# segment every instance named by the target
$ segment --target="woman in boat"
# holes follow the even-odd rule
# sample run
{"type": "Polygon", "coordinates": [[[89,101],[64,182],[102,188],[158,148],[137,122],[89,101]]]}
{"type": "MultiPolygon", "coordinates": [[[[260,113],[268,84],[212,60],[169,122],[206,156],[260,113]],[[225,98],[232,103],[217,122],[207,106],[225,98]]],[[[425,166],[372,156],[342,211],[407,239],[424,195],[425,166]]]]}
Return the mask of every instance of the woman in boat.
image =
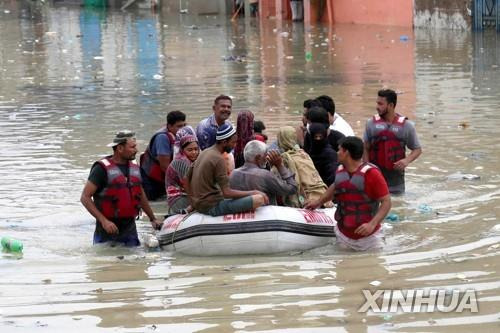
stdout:
{"type": "MultiPolygon", "coordinates": [[[[307,202],[319,199],[325,192],[327,188],[326,184],[323,182],[310,157],[298,144],[296,130],[290,126],[280,128],[277,138],[277,143],[279,147],[283,152],[281,155],[283,160],[283,164],[295,174],[296,182],[298,186],[298,190],[296,194],[284,198],[284,202],[285,206],[297,207],[302,208],[307,202]]],[[[323,205],[326,207],[333,207],[331,201],[323,205]]]]}
{"type": "Polygon", "coordinates": [[[255,139],[254,130],[254,114],[250,111],[246,110],[238,113],[237,120],[237,129],[238,137],[234,151],[234,160],[235,168],[238,168],[244,165],[245,162],[243,152],[245,147],[247,143],[255,139]]]}
{"type": "Polygon", "coordinates": [[[255,120],[257,121],[254,121],[254,130],[255,140],[257,140],[263,142],[267,144],[268,136],[262,132],[266,129],[266,128],[263,122],[259,120],[255,120]]]}
{"type": "Polygon", "coordinates": [[[188,195],[185,189],[187,173],[193,162],[195,161],[199,154],[199,148],[197,138],[193,129],[189,126],[186,126],[177,132],[175,144],[179,151],[174,155],[174,159],[170,164],[167,170],[165,184],[166,184],[167,200],[169,208],[169,214],[174,214],[187,213],[192,210],[188,195]]]}
{"type": "Polygon", "coordinates": [[[337,153],[333,148],[329,142],[328,139],[327,129],[323,123],[312,123],[309,127],[309,132],[312,140],[310,156],[316,169],[320,175],[324,183],[329,187],[335,180],[335,176],[338,165],[337,153]]]}

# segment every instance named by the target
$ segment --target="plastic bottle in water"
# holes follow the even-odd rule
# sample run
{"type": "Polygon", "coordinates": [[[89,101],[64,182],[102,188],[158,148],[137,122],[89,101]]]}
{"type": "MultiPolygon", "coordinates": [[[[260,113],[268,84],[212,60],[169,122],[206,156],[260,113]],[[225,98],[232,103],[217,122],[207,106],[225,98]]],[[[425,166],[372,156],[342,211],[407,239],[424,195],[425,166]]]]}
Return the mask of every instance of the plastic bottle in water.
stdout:
{"type": "Polygon", "coordinates": [[[23,249],[23,245],[21,241],[12,238],[6,237],[2,237],[1,239],[1,243],[2,249],[8,252],[14,252],[21,253],[23,249]]]}

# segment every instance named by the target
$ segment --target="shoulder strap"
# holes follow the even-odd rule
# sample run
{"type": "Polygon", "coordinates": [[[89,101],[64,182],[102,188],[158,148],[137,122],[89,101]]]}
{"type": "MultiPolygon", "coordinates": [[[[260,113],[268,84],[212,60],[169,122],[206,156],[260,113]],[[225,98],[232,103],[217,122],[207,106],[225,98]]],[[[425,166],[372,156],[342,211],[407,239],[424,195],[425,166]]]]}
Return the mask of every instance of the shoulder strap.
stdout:
{"type": "Polygon", "coordinates": [[[364,174],[373,167],[372,165],[368,163],[364,163],[360,168],[360,172],[364,174]]]}
{"type": "Polygon", "coordinates": [[[406,122],[406,117],[399,115],[398,116],[396,120],[396,122],[400,124],[404,124],[405,120],[406,122]]]}

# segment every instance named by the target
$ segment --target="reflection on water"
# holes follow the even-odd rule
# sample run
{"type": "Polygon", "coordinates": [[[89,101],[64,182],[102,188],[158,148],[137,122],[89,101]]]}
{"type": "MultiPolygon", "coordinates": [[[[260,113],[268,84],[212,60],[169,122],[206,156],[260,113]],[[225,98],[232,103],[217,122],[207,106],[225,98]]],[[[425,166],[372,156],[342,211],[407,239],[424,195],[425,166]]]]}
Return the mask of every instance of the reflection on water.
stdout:
{"type": "MultiPolygon", "coordinates": [[[[3,143],[0,162],[0,236],[7,235],[23,240],[26,252],[20,257],[3,253],[0,258],[0,327],[10,332],[45,331],[82,331],[275,332],[486,331],[499,330],[499,225],[497,221],[500,178],[497,173],[500,118],[498,114],[500,36],[492,32],[481,33],[411,30],[390,27],[339,25],[333,27],[267,20],[230,22],[226,17],[161,13],[106,11],[60,6],[54,8],[40,2],[0,1],[0,137],[3,143]],[[164,122],[167,111],[177,109],[186,111],[191,126],[210,113],[213,98],[222,92],[234,97],[234,110],[249,109],[265,122],[271,139],[279,126],[299,123],[303,100],[322,94],[334,96],[338,110],[361,136],[366,119],[374,112],[376,91],[386,85],[400,92],[397,110],[415,121],[425,154],[407,170],[408,193],[393,200],[393,210],[402,222],[386,224],[386,247],[381,253],[349,253],[332,246],[304,253],[276,256],[212,258],[194,258],[142,249],[92,247],[93,222],[78,202],[91,162],[110,152],[105,146],[116,130],[127,128],[137,131],[143,149],[151,134],[164,122]],[[472,288],[478,292],[479,313],[424,313],[368,314],[356,312],[364,301],[361,289],[472,288]],[[480,176],[465,180],[463,175],[480,176]],[[379,280],[379,288],[369,284],[379,280]]],[[[140,235],[151,232],[149,223],[138,221],[140,235]]],[[[154,203],[155,212],[165,212],[164,203],[154,203]]]]}

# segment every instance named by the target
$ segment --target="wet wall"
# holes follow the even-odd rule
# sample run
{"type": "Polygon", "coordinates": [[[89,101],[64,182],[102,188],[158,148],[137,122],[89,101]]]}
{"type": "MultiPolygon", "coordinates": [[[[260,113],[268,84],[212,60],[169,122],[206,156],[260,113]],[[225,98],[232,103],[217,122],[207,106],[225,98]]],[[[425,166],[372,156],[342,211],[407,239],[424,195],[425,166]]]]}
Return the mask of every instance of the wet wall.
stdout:
{"type": "Polygon", "coordinates": [[[473,0],[415,0],[414,26],[419,28],[422,27],[442,29],[453,29],[466,30],[471,28],[473,4],[473,0]]]}

